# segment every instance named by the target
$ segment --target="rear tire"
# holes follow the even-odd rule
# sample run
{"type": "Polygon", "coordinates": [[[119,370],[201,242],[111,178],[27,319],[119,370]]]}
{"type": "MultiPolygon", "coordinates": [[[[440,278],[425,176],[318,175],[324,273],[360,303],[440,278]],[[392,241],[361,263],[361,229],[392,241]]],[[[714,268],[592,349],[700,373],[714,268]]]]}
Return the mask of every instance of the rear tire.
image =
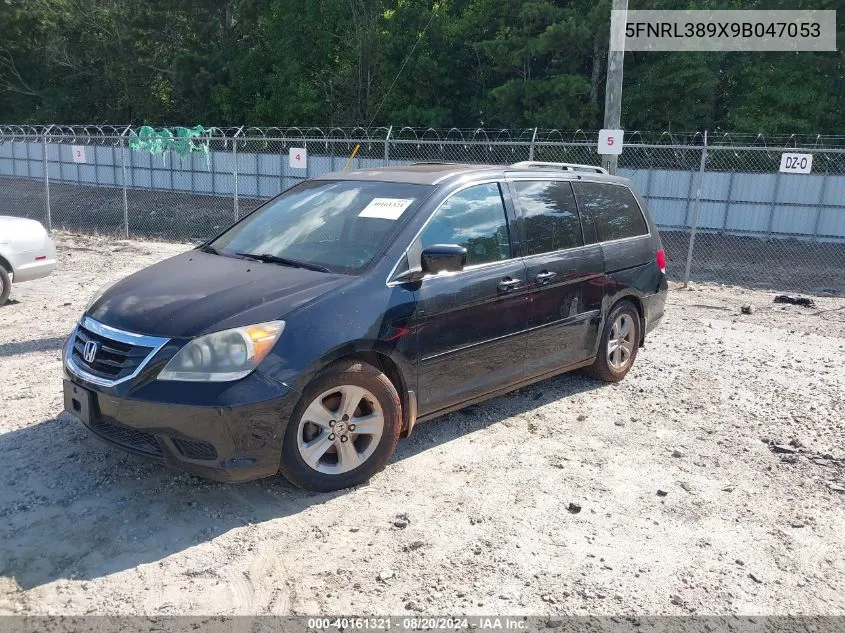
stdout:
{"type": "Polygon", "coordinates": [[[630,301],[624,300],[614,306],[606,320],[595,363],[584,370],[587,374],[597,379],[608,382],[619,382],[626,376],[633,364],[639,347],[641,326],[639,314],[635,306],[630,301]]]}
{"type": "Polygon", "coordinates": [[[313,491],[328,492],[362,484],[383,468],[393,453],[398,441],[403,419],[401,399],[395,387],[385,374],[373,366],[359,360],[341,360],[327,367],[306,388],[287,426],[281,451],[280,471],[289,481],[302,488],[313,491]]]}
{"type": "Polygon", "coordinates": [[[11,291],[11,280],[6,270],[0,265],[0,307],[5,306],[11,291]]]}

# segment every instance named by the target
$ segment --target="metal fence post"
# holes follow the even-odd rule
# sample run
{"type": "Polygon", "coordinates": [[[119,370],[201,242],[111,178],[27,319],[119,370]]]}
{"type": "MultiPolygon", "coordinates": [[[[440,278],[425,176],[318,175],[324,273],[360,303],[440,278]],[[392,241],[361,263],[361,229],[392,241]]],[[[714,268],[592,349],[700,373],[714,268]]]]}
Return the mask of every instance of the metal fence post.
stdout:
{"type": "Polygon", "coordinates": [[[127,165],[126,142],[125,138],[121,137],[122,176],[123,213],[124,235],[128,240],[129,234],[128,205],[127,165]]]}
{"type": "Polygon", "coordinates": [[[45,182],[45,204],[47,231],[52,232],[51,206],[50,199],[49,166],[47,151],[47,135],[51,126],[42,132],[43,167],[45,182]]]}
{"type": "Polygon", "coordinates": [[[770,209],[767,227],[767,237],[771,235],[773,228],[775,214],[778,202],[778,198],[780,190],[781,176],[782,175],[779,170],[775,177],[775,182],[773,194],[770,209]]]}
{"type": "Polygon", "coordinates": [[[390,138],[392,131],[392,124],[388,130],[387,135],[385,139],[384,156],[384,165],[385,167],[389,166],[389,144],[390,138]]]}
{"type": "Polygon", "coordinates": [[[538,129],[535,126],[533,133],[532,138],[530,143],[528,161],[534,161],[535,146],[535,142],[538,129]]]}
{"type": "Polygon", "coordinates": [[[705,129],[704,136],[704,144],[702,148],[698,182],[696,192],[688,250],[685,270],[683,282],[683,286],[687,287],[689,282],[693,252],[696,233],[698,224],[703,180],[706,165],[707,153],[708,132],[705,129]]]}
{"type": "Polygon", "coordinates": [[[819,241],[819,234],[822,216],[824,209],[825,200],[828,181],[828,173],[826,172],[822,177],[822,183],[820,188],[820,192],[816,208],[816,213],[813,232],[812,239],[817,242],[819,241]]]}
{"type": "Polygon", "coordinates": [[[239,204],[238,181],[238,169],[237,146],[237,139],[243,128],[241,126],[235,134],[233,138],[233,147],[232,151],[233,163],[233,202],[234,218],[236,222],[239,218],[239,204]]]}

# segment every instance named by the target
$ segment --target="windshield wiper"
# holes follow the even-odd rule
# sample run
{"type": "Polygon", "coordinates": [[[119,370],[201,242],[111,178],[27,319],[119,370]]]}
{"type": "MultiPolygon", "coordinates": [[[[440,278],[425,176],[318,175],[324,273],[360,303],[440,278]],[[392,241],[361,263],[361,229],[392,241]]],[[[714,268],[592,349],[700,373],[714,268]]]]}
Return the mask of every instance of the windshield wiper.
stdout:
{"type": "Polygon", "coordinates": [[[219,251],[208,243],[200,248],[201,251],[207,253],[215,255],[221,255],[220,251],[219,251]]]}
{"type": "Polygon", "coordinates": [[[333,272],[325,266],[269,254],[237,253],[235,254],[241,257],[255,260],[260,262],[277,264],[328,273],[333,272]]]}

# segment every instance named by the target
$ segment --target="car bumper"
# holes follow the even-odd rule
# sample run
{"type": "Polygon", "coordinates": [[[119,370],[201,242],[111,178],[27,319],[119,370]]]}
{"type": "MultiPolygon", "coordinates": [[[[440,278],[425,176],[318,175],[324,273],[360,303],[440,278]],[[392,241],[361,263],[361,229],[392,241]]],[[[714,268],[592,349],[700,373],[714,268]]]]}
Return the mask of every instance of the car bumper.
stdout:
{"type": "Polygon", "coordinates": [[[14,254],[11,262],[14,273],[12,279],[13,283],[19,283],[49,276],[54,270],[57,264],[55,243],[47,237],[43,246],[36,249],[14,254]]]}
{"type": "Polygon", "coordinates": [[[664,315],[665,305],[668,294],[668,283],[665,275],[663,275],[659,287],[658,292],[643,297],[642,301],[645,314],[645,334],[648,334],[655,329],[664,315]]]}
{"type": "MultiPolygon", "coordinates": [[[[187,405],[116,396],[93,389],[91,385],[70,377],[64,380],[64,409],[79,420],[98,438],[121,449],[156,460],[189,473],[223,482],[240,482],[273,475],[278,472],[283,433],[298,398],[297,393],[285,387],[277,398],[238,406],[220,406],[210,402],[207,406],[187,405]]],[[[191,389],[193,385],[183,382],[184,389],[191,389]]]]}

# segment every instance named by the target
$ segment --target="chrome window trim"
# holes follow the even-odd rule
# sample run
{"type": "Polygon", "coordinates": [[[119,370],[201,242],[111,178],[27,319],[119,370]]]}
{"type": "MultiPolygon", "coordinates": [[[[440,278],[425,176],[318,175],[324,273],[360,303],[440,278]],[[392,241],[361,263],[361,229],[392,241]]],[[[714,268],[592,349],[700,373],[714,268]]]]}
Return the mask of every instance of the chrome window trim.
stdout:
{"type": "Polygon", "coordinates": [[[596,242],[590,245],[595,245],[614,244],[634,240],[648,238],[652,237],[652,233],[648,233],[611,240],[596,242]]]}
{"type": "MultiPolygon", "coordinates": [[[[502,201],[502,209],[508,226],[509,240],[511,228],[502,188],[505,178],[495,177],[465,183],[453,191],[449,196],[439,203],[410,241],[392,268],[386,279],[386,287],[393,287],[407,282],[392,280],[400,264],[407,255],[409,250],[442,207],[446,203],[455,195],[473,186],[488,184],[498,184],[502,201]]],[[[512,261],[518,259],[512,255],[506,259],[468,266],[462,270],[449,274],[454,275],[499,263],[512,261]]],[[[437,277],[437,275],[428,275],[422,279],[437,277]]],[[[512,247],[512,241],[508,244],[512,247]]]]}
{"type": "Polygon", "coordinates": [[[565,249],[560,249],[555,251],[551,251],[529,255],[525,255],[521,258],[528,264],[531,260],[551,256],[559,256],[565,254],[567,255],[590,248],[599,247],[603,244],[600,242],[593,243],[565,249]]]}
{"type": "MultiPolygon", "coordinates": [[[[403,259],[406,258],[411,245],[415,242],[441,207],[454,195],[465,189],[475,185],[495,183],[500,186],[500,193],[505,194],[501,190],[502,186],[508,182],[519,181],[557,181],[573,183],[578,182],[588,182],[598,184],[603,184],[626,188],[632,195],[647,228],[647,232],[643,234],[610,240],[598,240],[592,243],[567,249],[563,249],[530,255],[520,256],[523,261],[533,258],[570,252],[580,249],[608,244],[616,244],[644,238],[650,238],[654,235],[643,208],[637,196],[627,183],[610,181],[600,178],[601,174],[565,172],[548,175],[530,174],[523,173],[517,176],[510,176],[506,172],[503,176],[466,183],[457,189],[439,204],[412,239],[392,268],[386,279],[386,287],[393,287],[408,282],[391,281],[403,259]]],[[[520,258],[511,256],[507,259],[469,266],[460,271],[449,273],[449,276],[456,275],[503,262],[511,261],[520,258]]],[[[522,217],[521,209],[517,209],[518,218],[522,217]]],[[[429,275],[421,279],[433,278],[438,275],[429,275]]],[[[573,187],[573,194],[578,206],[578,200],[573,187]]],[[[505,208],[506,219],[511,220],[507,216],[507,209],[505,208]]],[[[581,210],[579,205],[578,211],[580,217],[581,210]]],[[[514,204],[519,203],[515,199],[514,204]]]]}
{"type": "Polygon", "coordinates": [[[172,339],[138,334],[122,330],[100,323],[89,317],[83,317],[78,325],[74,327],[65,350],[65,366],[70,373],[90,383],[105,387],[111,387],[133,379],[145,368],[149,361],[172,339]],[[72,352],[79,325],[99,335],[122,343],[152,348],[150,352],[139,365],[133,373],[123,378],[116,380],[106,379],[92,374],[81,367],[74,361],[72,352]]]}
{"type": "MultiPolygon", "coordinates": [[[[422,278],[428,280],[434,280],[453,277],[465,273],[470,273],[481,269],[492,268],[493,266],[505,264],[512,264],[520,258],[515,257],[509,257],[508,259],[492,261],[465,267],[459,271],[446,271],[435,274],[429,274],[422,278]]],[[[393,281],[388,283],[388,287],[392,287],[406,282],[393,281]]]]}

